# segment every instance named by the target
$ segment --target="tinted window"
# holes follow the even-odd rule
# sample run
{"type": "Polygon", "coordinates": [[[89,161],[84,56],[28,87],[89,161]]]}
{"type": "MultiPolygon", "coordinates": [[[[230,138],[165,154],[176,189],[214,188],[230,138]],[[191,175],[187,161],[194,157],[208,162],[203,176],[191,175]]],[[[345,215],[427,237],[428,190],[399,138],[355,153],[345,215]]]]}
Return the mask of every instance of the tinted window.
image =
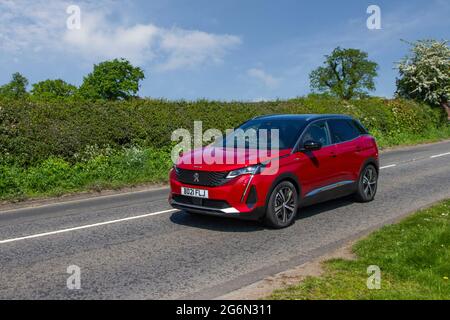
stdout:
{"type": "Polygon", "coordinates": [[[319,142],[324,146],[330,145],[331,141],[326,123],[325,121],[319,121],[311,124],[306,130],[302,137],[301,144],[299,145],[303,146],[304,143],[310,140],[314,141],[319,142]]]}
{"type": "Polygon", "coordinates": [[[367,134],[368,132],[361,123],[355,120],[353,120],[352,123],[357,129],[358,130],[360,134],[367,134]]]}
{"type": "Polygon", "coordinates": [[[360,134],[358,130],[348,121],[343,119],[335,119],[333,120],[328,120],[329,127],[331,132],[333,143],[336,143],[348,141],[353,139],[359,136],[360,134]]]}

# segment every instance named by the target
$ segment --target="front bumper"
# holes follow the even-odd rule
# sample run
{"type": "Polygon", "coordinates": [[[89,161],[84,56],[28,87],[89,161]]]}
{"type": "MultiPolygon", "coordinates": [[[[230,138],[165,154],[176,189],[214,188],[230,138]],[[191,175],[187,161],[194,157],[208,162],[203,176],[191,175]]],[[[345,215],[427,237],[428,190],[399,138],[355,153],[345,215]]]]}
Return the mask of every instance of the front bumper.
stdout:
{"type": "Polygon", "coordinates": [[[250,175],[246,175],[238,177],[223,185],[215,187],[210,187],[194,185],[190,185],[179,182],[172,171],[170,174],[170,182],[171,192],[169,198],[169,204],[173,207],[177,209],[189,211],[197,213],[231,218],[235,218],[247,220],[259,220],[265,213],[265,199],[266,195],[265,188],[265,183],[258,183],[258,179],[256,175],[252,179],[250,175]],[[181,195],[181,187],[186,187],[198,189],[208,189],[209,199],[200,199],[181,195]],[[252,191],[254,196],[250,198],[252,191]]]}
{"type": "Polygon", "coordinates": [[[232,207],[222,208],[218,208],[203,206],[196,205],[183,203],[178,202],[172,199],[169,199],[169,204],[174,208],[186,211],[207,215],[216,216],[246,220],[258,220],[262,218],[265,212],[263,207],[257,207],[251,211],[243,214],[239,212],[236,208],[232,207]]]}

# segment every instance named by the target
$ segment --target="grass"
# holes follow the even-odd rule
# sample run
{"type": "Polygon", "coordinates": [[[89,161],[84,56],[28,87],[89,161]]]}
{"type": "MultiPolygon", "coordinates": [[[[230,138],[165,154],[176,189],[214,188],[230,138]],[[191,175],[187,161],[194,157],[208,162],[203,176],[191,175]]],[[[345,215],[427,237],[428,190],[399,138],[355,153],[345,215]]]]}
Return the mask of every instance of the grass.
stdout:
{"type": "Polygon", "coordinates": [[[392,135],[387,135],[379,134],[375,131],[373,133],[377,139],[377,142],[380,148],[382,149],[387,147],[413,145],[423,143],[429,143],[438,141],[450,138],[450,125],[449,125],[438,128],[430,128],[426,130],[419,134],[414,134],[406,132],[399,132],[392,135]]]}
{"type": "Polygon", "coordinates": [[[384,227],[354,245],[353,250],[357,257],[355,260],[334,259],[324,262],[325,273],[319,277],[309,277],[299,284],[285,289],[275,291],[269,298],[286,300],[297,299],[392,299],[450,299],[450,200],[446,200],[430,208],[422,210],[399,223],[384,227]],[[371,265],[378,265],[381,270],[381,288],[369,290],[366,285],[368,277],[367,268],[371,265]]]}
{"type": "Polygon", "coordinates": [[[0,200],[22,200],[47,196],[59,196],[64,194],[85,191],[100,191],[106,189],[115,189],[147,183],[159,183],[167,181],[168,172],[172,165],[169,149],[158,150],[149,148],[145,149],[132,148],[119,151],[111,150],[90,150],[84,154],[74,163],[70,163],[60,158],[50,158],[36,166],[25,168],[12,165],[0,165],[0,200]]]}
{"type": "MultiPolygon", "coordinates": [[[[7,201],[15,201],[52,196],[60,196],[64,194],[88,191],[99,191],[107,189],[116,189],[143,184],[158,183],[166,183],[168,178],[168,172],[172,165],[170,157],[170,147],[160,148],[145,148],[101,149],[91,146],[81,153],[75,155],[71,162],[58,157],[52,157],[44,161],[29,167],[23,167],[19,165],[5,163],[0,165],[0,200],[7,201]]],[[[450,138],[450,125],[437,129],[429,129],[419,134],[403,133],[398,133],[388,136],[373,132],[377,139],[380,148],[429,142],[450,138]]]]}

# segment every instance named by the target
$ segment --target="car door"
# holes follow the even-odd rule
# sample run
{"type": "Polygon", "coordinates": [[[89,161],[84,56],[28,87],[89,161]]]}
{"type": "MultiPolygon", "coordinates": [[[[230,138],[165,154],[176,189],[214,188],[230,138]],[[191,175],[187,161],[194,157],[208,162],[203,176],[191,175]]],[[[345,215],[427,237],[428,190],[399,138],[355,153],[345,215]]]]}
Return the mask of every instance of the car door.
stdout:
{"type": "Polygon", "coordinates": [[[341,179],[343,181],[356,181],[361,161],[360,156],[361,147],[359,139],[360,133],[356,127],[352,124],[350,120],[344,119],[331,119],[327,120],[332,142],[336,147],[335,151],[336,153],[336,170],[339,170],[341,179]]]}
{"type": "Polygon", "coordinates": [[[300,139],[298,151],[296,154],[296,158],[300,163],[297,174],[301,183],[303,196],[309,196],[319,191],[320,188],[327,186],[336,182],[338,176],[335,171],[335,166],[336,156],[335,147],[331,142],[330,133],[326,121],[321,121],[312,122],[305,130],[300,139]],[[321,149],[313,151],[308,151],[302,150],[304,143],[310,140],[322,143],[321,149]]]}

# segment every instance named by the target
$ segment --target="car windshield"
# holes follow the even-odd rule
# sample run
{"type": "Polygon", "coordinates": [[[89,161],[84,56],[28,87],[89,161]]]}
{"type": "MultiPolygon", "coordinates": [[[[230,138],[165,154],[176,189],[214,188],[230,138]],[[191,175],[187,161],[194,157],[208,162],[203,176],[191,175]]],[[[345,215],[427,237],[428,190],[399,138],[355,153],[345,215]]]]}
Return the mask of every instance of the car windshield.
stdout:
{"type": "Polygon", "coordinates": [[[237,128],[231,133],[225,136],[225,138],[217,141],[212,145],[217,146],[221,146],[229,148],[241,148],[243,147],[253,149],[269,149],[276,147],[276,135],[278,134],[278,143],[279,149],[289,149],[293,148],[305,124],[305,120],[299,119],[280,119],[254,119],[246,122],[237,128]]]}

